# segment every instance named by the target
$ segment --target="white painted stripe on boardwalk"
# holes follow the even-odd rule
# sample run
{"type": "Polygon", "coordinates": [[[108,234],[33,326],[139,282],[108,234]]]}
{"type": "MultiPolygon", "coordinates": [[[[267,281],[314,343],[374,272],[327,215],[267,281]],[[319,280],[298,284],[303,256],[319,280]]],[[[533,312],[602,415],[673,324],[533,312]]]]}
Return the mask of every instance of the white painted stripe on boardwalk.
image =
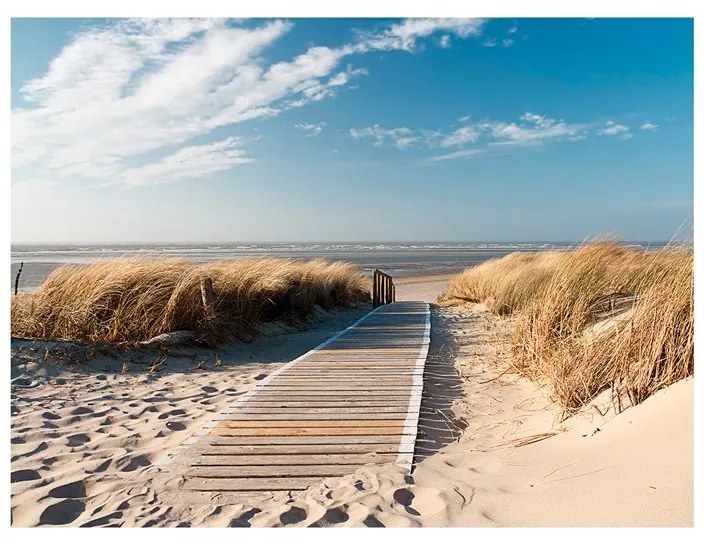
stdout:
{"type": "Polygon", "coordinates": [[[399,449],[399,454],[396,463],[409,472],[411,468],[414,454],[405,452],[414,451],[417,434],[420,407],[422,398],[423,374],[430,343],[430,331],[431,327],[430,314],[430,305],[426,303],[426,317],[425,328],[420,352],[416,361],[415,370],[413,377],[413,386],[408,408],[408,414],[404,423],[403,435],[400,442],[399,449]]]}
{"type": "Polygon", "coordinates": [[[298,362],[304,360],[315,352],[323,349],[346,333],[360,324],[384,306],[379,306],[363,316],[351,325],[317,346],[295,359],[287,363],[269,375],[247,392],[240,396],[224,409],[210,419],[197,431],[186,439],[178,446],[167,452],[165,456],[155,463],[156,466],[166,466],[182,451],[183,447],[197,443],[201,438],[209,433],[215,425],[212,424],[218,417],[232,413],[239,405],[255,396],[259,391],[275,377],[291,367],[298,362]]]}

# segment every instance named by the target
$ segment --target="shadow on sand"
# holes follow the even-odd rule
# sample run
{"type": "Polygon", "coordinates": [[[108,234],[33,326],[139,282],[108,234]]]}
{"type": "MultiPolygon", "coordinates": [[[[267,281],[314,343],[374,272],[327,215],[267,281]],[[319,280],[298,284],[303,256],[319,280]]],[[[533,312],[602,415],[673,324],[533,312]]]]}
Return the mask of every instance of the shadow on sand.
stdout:
{"type": "Polygon", "coordinates": [[[452,406],[454,401],[462,397],[462,381],[454,365],[455,354],[458,348],[436,304],[431,304],[431,341],[424,373],[424,383],[413,466],[434,454],[443,447],[457,440],[466,426],[463,421],[457,421],[453,416],[452,406]]]}

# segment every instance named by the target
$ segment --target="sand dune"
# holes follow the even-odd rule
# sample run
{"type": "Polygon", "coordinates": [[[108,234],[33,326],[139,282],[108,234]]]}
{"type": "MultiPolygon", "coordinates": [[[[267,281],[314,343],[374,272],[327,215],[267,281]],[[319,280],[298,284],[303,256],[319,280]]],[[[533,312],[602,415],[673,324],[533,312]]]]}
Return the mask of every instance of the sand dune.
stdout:
{"type": "MultiPolygon", "coordinates": [[[[192,502],[179,493],[181,477],[154,465],[170,448],[175,447],[233,399],[284,362],[304,352],[355,320],[363,311],[349,311],[328,318],[306,332],[281,331],[248,344],[232,343],[218,354],[202,351],[169,357],[162,372],[131,371],[121,374],[122,358],[100,358],[84,371],[73,373],[42,361],[44,345],[13,342],[12,427],[12,525],[261,527],[286,526],[418,527],[425,526],[684,526],[692,525],[692,447],[693,379],[684,380],[657,393],[643,403],[615,416],[607,394],[597,398],[591,407],[562,422],[555,419],[560,412],[534,383],[505,372],[509,321],[476,308],[433,308],[432,334],[419,427],[415,470],[410,476],[394,465],[368,466],[348,476],[326,479],[300,493],[261,494],[236,500],[215,495],[192,502]]],[[[133,368],[148,365],[153,352],[125,355],[133,368]]],[[[430,288],[420,281],[418,294],[406,283],[404,296],[421,295],[430,288]]]]}

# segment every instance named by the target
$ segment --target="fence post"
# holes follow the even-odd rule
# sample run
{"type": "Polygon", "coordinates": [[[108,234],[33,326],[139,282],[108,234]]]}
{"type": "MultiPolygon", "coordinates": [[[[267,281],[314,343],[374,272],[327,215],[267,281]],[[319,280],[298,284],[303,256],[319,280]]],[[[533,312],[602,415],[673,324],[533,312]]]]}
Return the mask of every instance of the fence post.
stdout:
{"type": "Polygon", "coordinates": [[[23,262],[21,262],[19,269],[16,276],[14,288],[14,294],[17,295],[18,291],[20,276],[22,272],[23,268],[23,262]]]}

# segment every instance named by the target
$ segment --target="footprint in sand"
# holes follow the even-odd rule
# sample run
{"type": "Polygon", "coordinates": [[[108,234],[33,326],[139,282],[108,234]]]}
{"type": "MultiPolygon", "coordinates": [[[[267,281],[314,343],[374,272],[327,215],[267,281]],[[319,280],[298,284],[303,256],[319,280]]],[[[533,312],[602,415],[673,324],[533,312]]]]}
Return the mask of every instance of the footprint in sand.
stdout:
{"type": "Polygon", "coordinates": [[[201,388],[204,392],[209,393],[213,393],[218,392],[218,389],[214,387],[210,386],[204,386],[201,388]]]}
{"type": "Polygon", "coordinates": [[[63,525],[71,523],[79,517],[85,510],[85,505],[83,501],[75,499],[65,499],[45,508],[40,517],[39,523],[50,525],[63,525]]]}
{"type": "Polygon", "coordinates": [[[71,415],[80,415],[93,414],[94,410],[88,407],[79,407],[71,411],[71,415]]]}
{"type": "Polygon", "coordinates": [[[446,508],[447,504],[442,495],[441,491],[437,489],[419,487],[415,486],[413,491],[407,488],[402,488],[395,491],[393,497],[395,501],[404,506],[407,512],[413,515],[425,515],[425,516],[437,514],[446,508]]]}
{"type": "Polygon", "coordinates": [[[322,527],[334,525],[338,524],[343,523],[349,520],[349,515],[345,511],[340,508],[332,508],[327,510],[324,516],[320,519],[312,524],[311,523],[311,527],[322,527]]]}
{"type": "Polygon", "coordinates": [[[186,425],[182,423],[178,422],[167,422],[166,425],[167,428],[173,431],[181,431],[186,430],[186,425]]]}
{"type": "Polygon", "coordinates": [[[268,376],[268,374],[263,373],[254,377],[254,380],[260,381],[268,376]]]}
{"type": "Polygon", "coordinates": [[[15,483],[34,480],[41,479],[41,475],[35,470],[27,469],[17,470],[11,473],[11,483],[15,483]]]}
{"type": "Polygon", "coordinates": [[[367,527],[385,527],[385,525],[374,516],[372,515],[368,515],[363,522],[363,524],[367,527]]]}
{"type": "Polygon", "coordinates": [[[282,514],[279,519],[283,525],[290,525],[299,523],[305,520],[307,516],[306,511],[298,507],[292,506],[290,509],[282,514]]]}
{"type": "Polygon", "coordinates": [[[117,468],[124,472],[131,472],[141,467],[151,466],[151,462],[147,456],[143,455],[139,455],[135,456],[129,456],[119,460],[116,463],[117,468]]]}
{"type": "Polygon", "coordinates": [[[42,414],[42,417],[45,419],[52,420],[56,420],[61,419],[61,416],[53,412],[47,411],[42,414]]]}
{"type": "Polygon", "coordinates": [[[421,515],[418,511],[411,507],[411,505],[415,497],[414,493],[410,489],[402,488],[395,491],[393,495],[393,499],[404,507],[407,512],[413,515],[421,515]]]}
{"type": "Polygon", "coordinates": [[[76,447],[84,445],[91,441],[91,439],[88,435],[83,433],[72,435],[67,437],[67,445],[70,447],[76,447]]]}
{"type": "Polygon", "coordinates": [[[251,519],[257,514],[262,511],[258,508],[252,508],[238,517],[231,520],[228,527],[251,527],[251,519]]]}
{"type": "Polygon", "coordinates": [[[95,527],[104,526],[115,520],[123,518],[123,512],[114,512],[98,518],[94,519],[83,524],[79,527],[95,527]]]}
{"type": "Polygon", "coordinates": [[[87,496],[84,481],[76,481],[64,485],[58,486],[49,491],[49,496],[55,498],[75,499],[80,498],[84,498],[87,496]]]}

